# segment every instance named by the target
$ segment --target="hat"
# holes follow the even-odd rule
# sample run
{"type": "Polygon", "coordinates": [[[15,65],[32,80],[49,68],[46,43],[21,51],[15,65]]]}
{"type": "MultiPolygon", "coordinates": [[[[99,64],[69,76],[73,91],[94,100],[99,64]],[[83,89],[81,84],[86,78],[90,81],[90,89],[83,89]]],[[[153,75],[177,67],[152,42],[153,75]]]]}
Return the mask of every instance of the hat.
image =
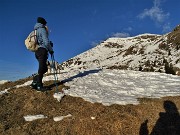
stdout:
{"type": "Polygon", "coordinates": [[[37,20],[37,22],[42,24],[45,25],[47,24],[46,20],[44,18],[40,17],[38,17],[37,20]]]}

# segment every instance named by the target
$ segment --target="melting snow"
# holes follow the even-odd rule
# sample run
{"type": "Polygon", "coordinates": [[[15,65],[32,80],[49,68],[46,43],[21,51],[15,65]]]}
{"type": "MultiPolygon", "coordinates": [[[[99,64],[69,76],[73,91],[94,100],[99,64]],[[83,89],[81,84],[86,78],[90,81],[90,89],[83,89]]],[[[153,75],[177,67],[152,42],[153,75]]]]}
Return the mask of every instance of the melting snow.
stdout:
{"type": "Polygon", "coordinates": [[[6,80],[0,80],[0,85],[5,83],[10,81],[6,80]]]}
{"type": "Polygon", "coordinates": [[[24,116],[25,121],[31,121],[39,119],[47,118],[48,117],[41,114],[39,115],[30,115],[24,116]]]}
{"type": "Polygon", "coordinates": [[[0,91],[0,95],[1,95],[9,92],[7,91],[10,89],[6,89],[2,91],[0,91]]]}
{"type": "Polygon", "coordinates": [[[56,98],[60,103],[61,99],[66,95],[64,93],[60,92],[56,93],[54,93],[53,97],[56,98]]]}
{"type": "Polygon", "coordinates": [[[61,116],[55,117],[52,119],[57,122],[58,121],[60,121],[64,119],[64,118],[73,117],[71,116],[73,115],[69,114],[65,116],[61,116]]]}
{"type": "MultiPolygon", "coordinates": [[[[93,70],[81,72],[77,71],[73,71],[66,73],[59,74],[58,77],[60,80],[66,82],[65,85],[70,87],[70,89],[64,90],[65,95],[69,95],[77,97],[81,97],[85,100],[93,103],[97,102],[105,105],[118,104],[139,104],[137,99],[142,97],[149,98],[159,98],[167,96],[179,96],[180,94],[179,83],[180,85],[180,77],[178,76],[155,72],[143,72],[127,70],[112,70],[104,69],[102,70],[93,70]]],[[[32,81],[29,81],[21,85],[17,85],[16,88],[25,86],[30,85],[32,81]]],[[[47,76],[43,78],[44,81],[53,80],[53,76],[47,76]]],[[[55,93],[53,98],[61,99],[61,93],[55,93]]],[[[9,89],[3,90],[5,91],[0,91],[0,95],[7,93],[9,89]]]]}
{"type": "Polygon", "coordinates": [[[70,87],[70,89],[66,90],[65,93],[69,95],[77,97],[81,97],[85,100],[89,101],[93,103],[97,102],[101,103],[105,105],[118,104],[138,104],[137,98],[145,97],[148,98],[159,98],[167,96],[175,96],[180,95],[179,85],[180,83],[180,77],[178,76],[170,75],[163,73],[149,72],[127,71],[129,70],[122,71],[124,70],[103,70],[96,73],[94,73],[81,77],[74,78],[73,80],[66,83],[64,84],[70,87]]]}
{"type": "MultiPolygon", "coordinates": [[[[31,121],[39,119],[49,118],[48,117],[41,114],[37,115],[30,115],[24,116],[25,121],[31,121]]],[[[64,119],[64,118],[73,117],[71,116],[73,115],[69,114],[65,116],[58,116],[53,118],[53,120],[57,122],[58,121],[60,121],[64,119]]]]}

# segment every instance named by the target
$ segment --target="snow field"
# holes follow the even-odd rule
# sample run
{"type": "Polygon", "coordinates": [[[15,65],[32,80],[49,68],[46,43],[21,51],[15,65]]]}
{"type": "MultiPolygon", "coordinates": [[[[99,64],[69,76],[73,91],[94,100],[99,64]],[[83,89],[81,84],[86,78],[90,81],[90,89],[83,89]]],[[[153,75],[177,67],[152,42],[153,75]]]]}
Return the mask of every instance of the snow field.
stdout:
{"type": "MultiPolygon", "coordinates": [[[[127,70],[112,70],[105,69],[101,70],[95,70],[85,71],[82,73],[79,71],[73,71],[63,73],[58,75],[60,81],[66,80],[65,85],[71,88],[64,90],[65,94],[76,97],[80,97],[87,101],[94,103],[96,102],[101,103],[104,105],[121,104],[121,105],[132,104],[138,104],[138,98],[159,98],[167,96],[176,96],[180,95],[180,91],[179,87],[180,81],[180,77],[163,73],[153,72],[143,72],[127,70]]],[[[47,76],[43,78],[43,81],[54,80],[54,78],[51,74],[51,76],[47,76]]],[[[61,99],[63,93],[55,93],[54,96],[57,100],[61,99]]],[[[17,85],[16,88],[25,86],[30,85],[32,81],[29,81],[21,85],[17,85]]],[[[5,93],[9,93],[7,92],[11,88],[0,91],[0,95],[5,93]]]]}

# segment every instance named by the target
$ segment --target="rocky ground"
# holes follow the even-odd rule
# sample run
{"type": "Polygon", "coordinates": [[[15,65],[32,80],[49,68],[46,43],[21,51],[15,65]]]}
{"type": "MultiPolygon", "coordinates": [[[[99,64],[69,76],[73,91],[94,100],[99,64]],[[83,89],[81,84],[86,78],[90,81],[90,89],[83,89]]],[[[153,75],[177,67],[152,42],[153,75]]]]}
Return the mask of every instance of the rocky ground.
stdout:
{"type": "MultiPolygon", "coordinates": [[[[0,135],[146,135],[151,134],[158,135],[162,135],[166,134],[171,135],[179,135],[180,120],[179,116],[180,102],[180,97],[167,97],[160,99],[139,99],[140,103],[139,105],[117,105],[105,106],[99,103],[92,103],[85,101],[81,98],[77,97],[65,96],[59,103],[53,96],[55,90],[55,86],[53,85],[53,81],[46,82],[45,85],[53,87],[51,91],[43,92],[38,92],[28,86],[19,88],[12,88],[18,84],[22,84],[32,78],[27,78],[15,82],[11,82],[1,85],[0,86],[1,91],[7,88],[11,87],[12,89],[7,93],[0,96],[0,135]],[[25,121],[24,116],[29,115],[37,115],[42,114],[48,117],[47,118],[30,121],[25,121]],[[65,116],[69,114],[73,115],[71,117],[65,118],[61,121],[56,122],[52,119],[57,116],[65,116]]],[[[65,84],[59,84],[58,89],[61,91],[65,84]]]]}

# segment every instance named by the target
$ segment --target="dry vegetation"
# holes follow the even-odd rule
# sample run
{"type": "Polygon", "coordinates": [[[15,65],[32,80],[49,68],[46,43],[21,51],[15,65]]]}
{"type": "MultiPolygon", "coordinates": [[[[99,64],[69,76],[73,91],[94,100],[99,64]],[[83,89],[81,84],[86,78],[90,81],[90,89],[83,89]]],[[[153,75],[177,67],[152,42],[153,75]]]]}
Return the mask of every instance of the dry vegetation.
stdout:
{"type": "Polygon", "coordinates": [[[168,34],[168,39],[167,43],[170,44],[170,45],[178,50],[179,50],[180,46],[180,37],[179,39],[180,35],[180,25],[178,25],[172,32],[168,34]]]}
{"type": "MultiPolygon", "coordinates": [[[[147,134],[163,135],[164,131],[170,135],[178,135],[179,132],[180,120],[178,111],[180,107],[180,97],[167,97],[160,99],[144,99],[146,98],[139,99],[140,105],[117,105],[105,106],[99,103],[92,103],[85,101],[81,98],[68,96],[65,96],[60,103],[52,97],[55,90],[53,84],[54,83],[50,81],[45,83],[48,86],[52,86],[52,90],[45,92],[37,92],[27,86],[21,88],[11,89],[8,94],[0,95],[0,135],[149,135],[147,134]],[[23,116],[30,115],[36,115],[38,114],[42,114],[48,117],[48,118],[28,122],[24,120],[23,116]],[[72,117],[66,118],[61,121],[57,122],[53,121],[53,117],[60,116],[64,116],[66,115],[71,113],[72,117]],[[91,119],[92,116],[96,119],[91,119]]],[[[0,86],[0,90],[2,90],[6,87],[11,87],[21,83],[21,84],[26,80],[20,80],[22,81],[7,83],[0,86]]],[[[59,84],[58,88],[61,90],[64,86],[63,84],[59,84]]]]}

